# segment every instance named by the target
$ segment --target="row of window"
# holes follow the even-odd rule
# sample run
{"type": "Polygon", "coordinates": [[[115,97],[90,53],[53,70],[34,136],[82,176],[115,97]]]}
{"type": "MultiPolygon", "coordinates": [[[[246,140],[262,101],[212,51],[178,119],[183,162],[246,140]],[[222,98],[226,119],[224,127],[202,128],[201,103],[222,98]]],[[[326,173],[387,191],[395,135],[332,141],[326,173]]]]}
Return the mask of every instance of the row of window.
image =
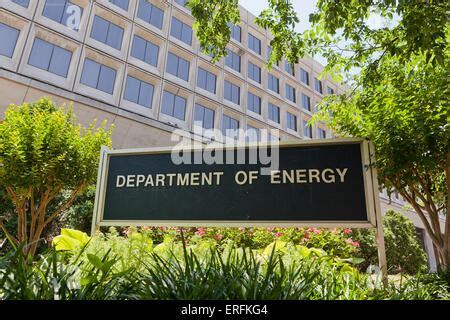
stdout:
{"type": "MultiPolygon", "coordinates": [[[[91,35],[92,38],[120,51],[121,49],[124,32],[123,28],[97,15],[95,15],[91,35]]],[[[47,0],[44,6],[43,15],[61,24],[66,23],[69,15],[72,11],[68,8],[72,6],[77,7],[82,13],[82,8],[68,0],[47,0]]],[[[138,17],[162,30],[164,11],[145,0],[139,0],[138,17]]],[[[192,44],[193,28],[172,16],[170,35],[191,46],[192,44]]],[[[225,59],[225,64],[236,71],[241,72],[241,57],[227,48],[227,56],[225,59]]],[[[248,71],[249,78],[261,84],[261,68],[249,62],[248,71]]],[[[261,53],[261,40],[249,33],[248,42],[249,49],[260,55],[261,53]]],[[[231,35],[235,40],[241,42],[241,28],[230,23],[231,35]]],[[[109,1],[127,12],[129,5],[129,0],[111,0],[109,1]]],[[[309,87],[310,81],[308,72],[300,67],[300,81],[309,87]]],[[[322,81],[314,77],[314,90],[323,95],[323,88],[322,81]]],[[[286,61],[285,64],[285,71],[295,77],[294,66],[286,61]]],[[[29,5],[29,0],[12,0],[12,1],[25,7],[29,5]]],[[[269,89],[279,93],[278,85],[272,85],[269,89]]],[[[179,4],[185,6],[187,0],[176,0],[179,4]]],[[[333,88],[327,87],[327,94],[334,94],[333,88]]],[[[155,51],[153,55],[157,57],[156,45],[152,44],[155,51]]],[[[295,98],[289,93],[289,99],[294,102],[295,98]]],[[[150,64],[156,65],[154,56],[150,64]]],[[[271,47],[268,45],[268,57],[271,52],[271,47]]]]}
{"type": "MultiPolygon", "coordinates": [[[[39,38],[36,38],[33,44],[28,64],[65,78],[66,79],[72,56],[72,52],[50,43],[39,38]]],[[[92,61],[88,60],[85,64],[82,75],[82,83],[83,83],[112,95],[114,84],[115,74],[115,70],[105,66],[101,67],[91,67],[92,61]],[[100,80],[105,73],[105,80],[100,80]]],[[[154,66],[157,65],[159,47],[135,34],[131,53],[132,56],[154,66]]],[[[185,81],[189,79],[190,62],[170,52],[167,58],[166,71],[171,74],[185,81]]],[[[8,57],[12,56],[19,31],[7,25],[0,24],[0,34],[2,39],[4,39],[3,44],[0,48],[0,54],[8,57]]],[[[217,76],[205,69],[198,67],[197,86],[215,94],[216,88],[217,76]]],[[[226,80],[224,81],[224,98],[240,106],[240,87],[226,80]]],[[[261,98],[251,93],[249,100],[249,109],[254,112],[260,114],[261,108],[261,98]]],[[[269,83],[268,88],[279,93],[279,79],[269,73],[269,83]]],[[[295,89],[287,84],[286,87],[286,98],[296,103],[295,89]]],[[[307,110],[311,111],[311,100],[309,96],[302,94],[302,107],[307,110]]],[[[250,68],[253,72],[254,77],[259,77],[258,69],[250,68]]]]}

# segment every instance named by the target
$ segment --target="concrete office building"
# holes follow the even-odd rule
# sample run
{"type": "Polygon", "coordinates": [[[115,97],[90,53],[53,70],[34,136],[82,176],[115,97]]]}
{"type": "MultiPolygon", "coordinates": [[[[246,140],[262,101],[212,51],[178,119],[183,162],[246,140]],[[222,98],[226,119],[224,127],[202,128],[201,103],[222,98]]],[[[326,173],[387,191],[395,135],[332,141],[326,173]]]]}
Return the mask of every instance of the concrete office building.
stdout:
{"type": "MultiPolygon", "coordinates": [[[[193,18],[182,0],[0,0],[0,120],[8,105],[33,101],[44,96],[50,96],[58,104],[72,102],[79,122],[85,125],[95,119],[107,121],[116,125],[112,138],[114,148],[156,147],[174,145],[170,134],[177,129],[183,129],[187,136],[195,131],[194,122],[207,129],[229,130],[237,128],[247,130],[247,140],[279,139],[284,140],[327,138],[333,136],[322,124],[312,128],[304,126],[314,113],[314,107],[326,94],[343,92],[344,87],[327,79],[318,79],[323,67],[311,58],[303,58],[295,66],[281,60],[269,73],[264,67],[270,51],[270,33],[256,26],[253,15],[241,7],[242,24],[233,27],[227,57],[214,64],[210,63],[210,57],[202,53],[192,30],[193,18]],[[261,136],[260,129],[278,129],[278,135],[261,136]]],[[[196,140],[202,140],[201,135],[193,135],[196,140]]]]}

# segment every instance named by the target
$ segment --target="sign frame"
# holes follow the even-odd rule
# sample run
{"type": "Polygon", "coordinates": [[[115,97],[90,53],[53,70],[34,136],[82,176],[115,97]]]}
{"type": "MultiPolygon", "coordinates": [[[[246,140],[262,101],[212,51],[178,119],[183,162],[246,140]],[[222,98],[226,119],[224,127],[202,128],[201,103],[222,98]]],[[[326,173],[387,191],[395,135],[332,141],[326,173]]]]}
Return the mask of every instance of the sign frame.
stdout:
{"type": "MultiPolygon", "coordinates": [[[[101,148],[94,208],[94,213],[92,225],[92,235],[101,227],[108,226],[152,226],[187,227],[301,227],[306,227],[313,226],[327,228],[338,228],[342,227],[351,228],[377,228],[381,214],[380,210],[376,169],[373,164],[375,163],[374,154],[374,147],[371,141],[355,138],[338,138],[334,139],[326,139],[291,141],[279,142],[278,148],[302,146],[334,145],[349,144],[360,144],[363,175],[364,191],[368,221],[308,221],[244,220],[235,220],[231,221],[221,220],[128,220],[103,220],[109,162],[111,155],[140,155],[170,153],[173,147],[164,147],[112,150],[104,146],[101,148]]],[[[249,148],[261,146],[270,146],[270,143],[248,143],[246,144],[214,146],[215,149],[225,150],[230,149],[249,148]]],[[[196,151],[208,149],[208,146],[189,147],[189,151],[196,151]]]]}

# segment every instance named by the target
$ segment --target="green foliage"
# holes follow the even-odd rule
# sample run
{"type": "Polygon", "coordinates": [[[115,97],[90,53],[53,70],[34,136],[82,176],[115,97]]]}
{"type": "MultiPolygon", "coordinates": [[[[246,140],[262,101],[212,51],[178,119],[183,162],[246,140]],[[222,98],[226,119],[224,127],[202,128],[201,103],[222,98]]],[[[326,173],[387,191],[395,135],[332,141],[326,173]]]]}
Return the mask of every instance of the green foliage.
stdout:
{"type": "Polygon", "coordinates": [[[436,275],[399,278],[384,288],[379,278],[358,272],[352,264],[347,261],[326,253],[324,250],[278,240],[261,249],[255,249],[238,247],[230,240],[220,245],[208,238],[204,238],[185,247],[171,235],[154,247],[147,235],[131,228],[127,238],[121,237],[111,228],[112,233],[96,235],[85,247],[77,248],[70,252],[50,251],[31,264],[24,260],[20,248],[0,258],[0,299],[59,299],[63,300],[88,299],[281,299],[449,299],[450,295],[445,281],[436,275]]]}
{"type": "Polygon", "coordinates": [[[211,54],[213,58],[212,61],[214,63],[226,55],[226,46],[230,40],[231,31],[227,23],[240,24],[240,13],[238,7],[238,0],[210,0],[206,1],[202,0],[188,0],[187,7],[191,9],[191,13],[196,19],[193,26],[202,51],[207,54],[211,54]]]}
{"type": "Polygon", "coordinates": [[[385,230],[385,240],[387,248],[390,248],[386,251],[388,264],[393,267],[395,271],[405,271],[410,274],[415,274],[420,271],[427,268],[427,260],[426,255],[418,241],[413,223],[402,214],[392,211],[388,211],[384,217],[383,224],[385,230]]]}
{"type": "Polygon", "coordinates": [[[89,242],[90,238],[86,233],[77,230],[64,228],[61,230],[61,234],[53,238],[52,242],[52,246],[55,247],[55,251],[72,251],[78,248],[83,247],[89,242]]]}
{"type": "MultiPolygon", "coordinates": [[[[401,273],[407,273],[411,275],[421,272],[426,271],[427,267],[427,257],[417,237],[414,225],[410,220],[400,213],[392,211],[388,211],[383,218],[383,228],[385,239],[386,254],[388,266],[388,272],[392,274],[401,273]]],[[[360,267],[364,271],[370,264],[374,265],[378,264],[377,249],[374,230],[363,229],[355,230],[354,237],[360,242],[361,256],[365,260],[360,267]]]]}
{"type": "Polygon", "coordinates": [[[66,113],[63,109],[58,109],[47,97],[32,103],[25,103],[20,106],[11,105],[6,111],[4,120],[0,127],[0,161],[2,165],[0,169],[0,181],[2,188],[13,186],[16,190],[27,190],[32,187],[38,190],[65,188],[75,188],[80,182],[91,183],[95,181],[96,177],[99,151],[101,145],[111,145],[109,131],[102,130],[105,125],[99,130],[95,130],[93,123],[89,128],[85,129],[76,124],[75,116],[70,108],[66,113]]]}
{"type": "MultiPolygon", "coordinates": [[[[65,210],[69,207],[81,191],[95,182],[101,145],[111,146],[110,134],[112,129],[106,131],[106,121],[99,128],[95,129],[95,120],[87,129],[77,124],[71,107],[66,112],[63,107],[59,108],[48,98],[43,98],[35,102],[17,106],[12,104],[6,111],[4,121],[0,123],[0,189],[6,191],[15,208],[18,219],[17,226],[17,240],[9,233],[8,238],[17,243],[23,242],[30,245],[24,245],[25,254],[34,255],[38,243],[45,228],[65,210]]],[[[7,231],[0,220],[3,232],[7,231]]]]}
{"type": "Polygon", "coordinates": [[[64,223],[67,227],[89,233],[91,231],[91,227],[94,209],[95,191],[96,190],[95,185],[89,185],[86,189],[82,194],[80,194],[70,207],[62,214],[62,219],[64,223]]]}

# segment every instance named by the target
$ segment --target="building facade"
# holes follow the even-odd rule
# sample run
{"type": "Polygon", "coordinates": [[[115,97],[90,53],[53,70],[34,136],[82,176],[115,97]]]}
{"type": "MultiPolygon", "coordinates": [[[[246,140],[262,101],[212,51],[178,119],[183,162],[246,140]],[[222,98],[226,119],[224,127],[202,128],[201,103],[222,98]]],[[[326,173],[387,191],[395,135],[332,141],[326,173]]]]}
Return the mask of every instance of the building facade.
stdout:
{"type": "MultiPolygon", "coordinates": [[[[188,136],[200,141],[204,139],[196,128],[215,129],[225,133],[237,128],[246,131],[246,136],[232,136],[236,139],[251,141],[311,139],[333,137],[323,124],[319,124],[312,128],[305,125],[315,111],[315,105],[326,95],[345,91],[343,86],[318,76],[324,68],[311,58],[303,58],[294,66],[282,60],[269,71],[265,67],[270,51],[271,34],[254,23],[255,16],[240,7],[242,22],[237,26],[231,26],[232,38],[227,48],[228,56],[213,64],[210,57],[202,53],[192,29],[193,19],[183,0],[2,0],[0,8],[0,120],[9,104],[19,104],[50,95],[57,104],[71,103],[80,123],[86,125],[95,119],[107,121],[116,125],[112,138],[114,148],[156,147],[173,145],[172,133],[183,131],[188,136]],[[263,136],[261,129],[277,129],[276,133],[263,136]]],[[[391,204],[386,200],[382,200],[388,208],[391,204]]]]}

